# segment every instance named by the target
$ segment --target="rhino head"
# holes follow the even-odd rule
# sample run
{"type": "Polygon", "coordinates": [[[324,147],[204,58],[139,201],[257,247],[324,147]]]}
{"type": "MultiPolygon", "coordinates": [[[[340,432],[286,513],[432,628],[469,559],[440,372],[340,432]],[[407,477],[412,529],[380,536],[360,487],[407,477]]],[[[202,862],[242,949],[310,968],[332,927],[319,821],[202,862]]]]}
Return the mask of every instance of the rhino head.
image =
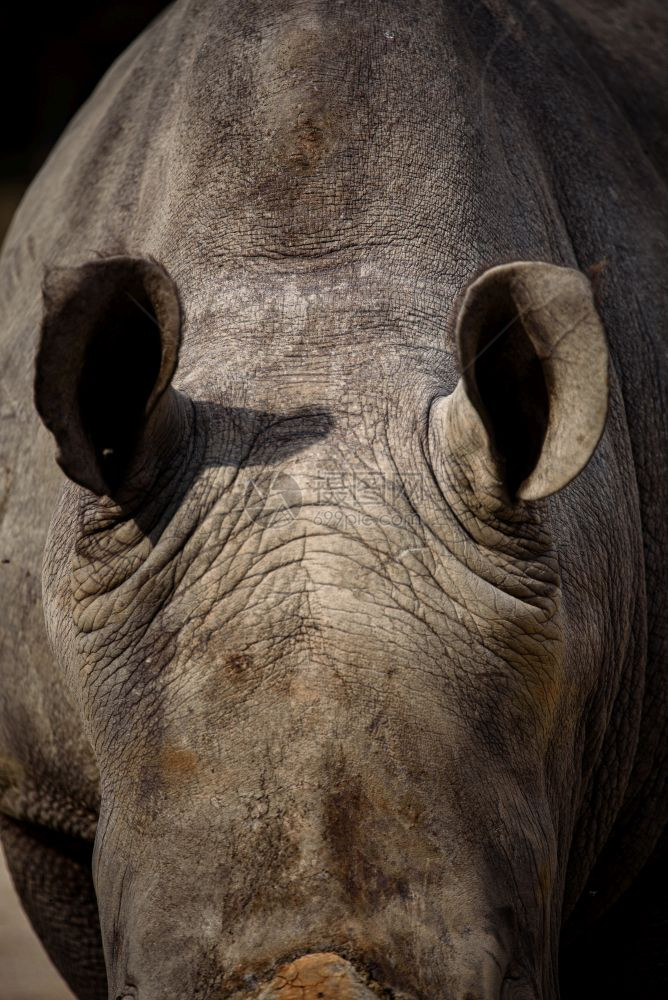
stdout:
{"type": "Polygon", "coordinates": [[[146,1000],[192,997],[349,1000],[378,997],[524,999],[557,996],[556,961],[568,857],[578,810],[571,781],[595,676],[594,638],[577,634],[566,614],[559,534],[564,510],[578,518],[578,483],[564,490],[586,465],[604,428],[607,398],[607,351],[588,280],[573,269],[535,262],[502,263],[473,280],[453,305],[453,385],[427,362],[392,376],[372,364],[335,381],[291,355],[251,379],[226,381],[206,358],[215,330],[199,336],[174,281],[155,260],[121,256],[49,272],[36,378],[36,406],[57,441],[59,462],[69,478],[51,527],[44,568],[44,598],[50,641],[81,710],[101,775],[101,807],[93,867],[111,998],[146,1000]]]}

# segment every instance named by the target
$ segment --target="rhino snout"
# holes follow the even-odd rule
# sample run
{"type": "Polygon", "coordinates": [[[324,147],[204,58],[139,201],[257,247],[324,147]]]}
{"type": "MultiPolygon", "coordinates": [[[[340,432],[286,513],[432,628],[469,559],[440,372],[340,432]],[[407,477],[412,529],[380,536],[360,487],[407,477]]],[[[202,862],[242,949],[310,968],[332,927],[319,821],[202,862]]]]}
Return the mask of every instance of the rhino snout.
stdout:
{"type": "MultiPolygon", "coordinates": [[[[386,1000],[416,1000],[405,992],[393,990],[360,975],[349,961],[333,952],[308,954],[279,967],[270,982],[262,985],[251,994],[244,996],[243,1000],[377,1000],[382,997],[386,1000]]],[[[501,984],[496,976],[488,977],[483,975],[476,985],[453,982],[453,997],[479,1000],[535,1000],[536,994],[527,981],[520,977],[508,976],[501,984]]]]}
{"type": "Polygon", "coordinates": [[[278,968],[271,982],[261,987],[254,996],[259,1000],[376,1000],[379,994],[371,990],[363,981],[350,962],[333,953],[314,953],[302,957],[278,968]]]}

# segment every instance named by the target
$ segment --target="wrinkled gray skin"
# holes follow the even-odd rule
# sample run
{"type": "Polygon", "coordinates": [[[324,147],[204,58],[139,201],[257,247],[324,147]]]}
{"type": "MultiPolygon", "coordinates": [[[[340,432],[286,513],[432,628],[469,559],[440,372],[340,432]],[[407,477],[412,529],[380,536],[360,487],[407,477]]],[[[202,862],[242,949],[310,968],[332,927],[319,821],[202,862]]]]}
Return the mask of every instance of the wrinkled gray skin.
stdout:
{"type": "MultiPolygon", "coordinates": [[[[2,404],[0,801],[5,851],[31,919],[80,998],[106,995],[89,853],[98,823],[92,867],[111,998],[317,997],[557,998],[560,926],[574,938],[610,909],[658,852],[665,815],[665,706],[668,612],[665,108],[662,3],[491,0],[182,2],[166,12],[120,59],[67,131],[19,210],[2,254],[1,325],[2,404]],[[540,449],[544,408],[528,405],[511,348],[462,373],[479,321],[490,339],[508,324],[494,292],[482,313],[461,292],[487,268],[515,261],[549,261],[581,304],[528,307],[549,347],[540,361],[548,385],[551,450],[540,449]],[[183,344],[172,386],[140,413],[155,376],[145,344],[161,337],[164,382],[180,336],[183,344]],[[596,315],[579,273],[590,268],[610,350],[608,418],[598,447],[606,378],[596,315]],[[53,461],[54,441],[33,410],[34,358],[43,317],[36,403],[57,440],[67,482],[53,461]],[[544,478],[536,500],[509,471],[517,460],[544,478]],[[128,436],[120,466],[107,440],[120,426],[128,436]],[[255,503],[244,509],[251,480],[268,501],[255,503]],[[96,329],[106,342],[99,355],[85,354],[96,329]],[[144,267],[154,292],[142,298],[144,267]]],[[[650,902],[632,916],[639,940],[650,940],[650,902]]],[[[535,270],[527,270],[527,296],[545,302],[535,270]]],[[[493,279],[507,298],[513,270],[493,279]]]]}

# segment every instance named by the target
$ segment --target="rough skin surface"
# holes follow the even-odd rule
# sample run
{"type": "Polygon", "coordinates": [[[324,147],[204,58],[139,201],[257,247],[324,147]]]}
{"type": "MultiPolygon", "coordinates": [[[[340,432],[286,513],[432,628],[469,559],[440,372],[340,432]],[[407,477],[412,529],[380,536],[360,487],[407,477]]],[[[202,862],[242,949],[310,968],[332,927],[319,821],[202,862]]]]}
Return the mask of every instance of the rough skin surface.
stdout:
{"type": "Polygon", "coordinates": [[[2,252],[0,294],[0,805],[3,845],[26,910],[58,967],[80,998],[126,999],[291,997],[340,998],[557,1000],[577,997],[666,996],[659,889],[665,854],[668,621],[668,337],[665,61],[656,47],[668,28],[661,0],[415,0],[264,0],[178,0],[118,61],[68,128],[16,215],[2,252]],[[573,314],[526,286],[531,328],[508,313],[518,294],[510,276],[480,321],[487,341],[505,336],[468,377],[460,360],[478,329],[462,293],[497,265],[540,261],[591,280],[609,346],[607,424],[588,465],[573,460],[578,434],[597,425],[601,358],[581,331],[596,324],[584,291],[573,314]],[[522,498],[522,486],[540,468],[548,498],[522,498]],[[549,339],[560,325],[575,338],[574,362],[549,339]],[[328,972],[314,994],[311,974],[318,963],[328,972]]]}

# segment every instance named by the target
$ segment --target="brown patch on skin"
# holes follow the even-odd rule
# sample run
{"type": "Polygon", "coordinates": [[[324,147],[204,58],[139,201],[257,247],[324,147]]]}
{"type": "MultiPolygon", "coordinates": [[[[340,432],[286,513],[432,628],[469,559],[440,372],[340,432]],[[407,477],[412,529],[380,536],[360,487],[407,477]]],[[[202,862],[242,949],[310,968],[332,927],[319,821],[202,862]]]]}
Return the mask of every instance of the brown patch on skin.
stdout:
{"type": "Polygon", "coordinates": [[[279,968],[272,982],[258,993],[258,1000],[373,1000],[377,995],[369,990],[348,961],[333,953],[317,953],[304,956],[279,968]]]}
{"type": "Polygon", "coordinates": [[[141,768],[137,781],[134,785],[137,806],[143,822],[155,820],[156,816],[164,809],[164,799],[166,795],[178,795],[196,781],[200,774],[198,755],[192,751],[168,745],[163,747],[150,757],[150,762],[141,768]]]}
{"type": "Polygon", "coordinates": [[[586,270],[586,272],[591,281],[594,282],[599,275],[608,267],[608,259],[603,258],[589,266],[586,270]]]}
{"type": "Polygon", "coordinates": [[[585,271],[592,285],[594,300],[597,308],[601,308],[603,296],[603,288],[609,262],[606,257],[589,266],[585,271]]]}
{"type": "Polygon", "coordinates": [[[336,136],[339,129],[339,115],[332,110],[322,106],[319,101],[303,97],[295,104],[285,109],[281,114],[286,120],[281,123],[279,118],[272,139],[278,162],[282,169],[292,174],[309,175],[315,172],[322,161],[330,155],[336,146],[336,136]]]}
{"type": "Polygon", "coordinates": [[[318,15],[304,17],[300,26],[280,26],[276,32],[269,33],[264,41],[260,65],[265,88],[260,87],[260,119],[266,122],[265,138],[271,147],[281,168],[292,174],[311,174],[336,145],[336,135],[341,130],[340,114],[335,111],[341,100],[337,97],[340,81],[334,75],[335,87],[332,81],[331,54],[336,35],[318,15]]]}
{"type": "Polygon", "coordinates": [[[166,782],[172,782],[191,777],[196,772],[198,765],[198,759],[196,754],[191,751],[171,747],[167,747],[160,752],[160,771],[166,782]]]}
{"type": "Polygon", "coordinates": [[[231,653],[225,659],[222,665],[225,672],[228,676],[236,680],[239,679],[249,671],[253,665],[252,659],[249,655],[241,653],[231,653]]]}
{"type": "Polygon", "coordinates": [[[371,799],[358,780],[348,774],[341,786],[332,788],[327,797],[325,816],[328,843],[335,869],[351,901],[362,913],[374,913],[386,906],[389,901],[407,901],[410,896],[410,882],[415,870],[426,869],[435,861],[435,846],[423,838],[419,850],[413,845],[409,859],[400,848],[405,832],[413,829],[420,819],[420,810],[416,808],[410,797],[388,800],[380,789],[375,789],[371,799]]]}
{"type": "Polygon", "coordinates": [[[289,135],[290,142],[286,150],[288,167],[297,172],[306,173],[314,170],[322,158],[331,149],[331,116],[317,112],[311,114],[301,111],[289,135]]]}

